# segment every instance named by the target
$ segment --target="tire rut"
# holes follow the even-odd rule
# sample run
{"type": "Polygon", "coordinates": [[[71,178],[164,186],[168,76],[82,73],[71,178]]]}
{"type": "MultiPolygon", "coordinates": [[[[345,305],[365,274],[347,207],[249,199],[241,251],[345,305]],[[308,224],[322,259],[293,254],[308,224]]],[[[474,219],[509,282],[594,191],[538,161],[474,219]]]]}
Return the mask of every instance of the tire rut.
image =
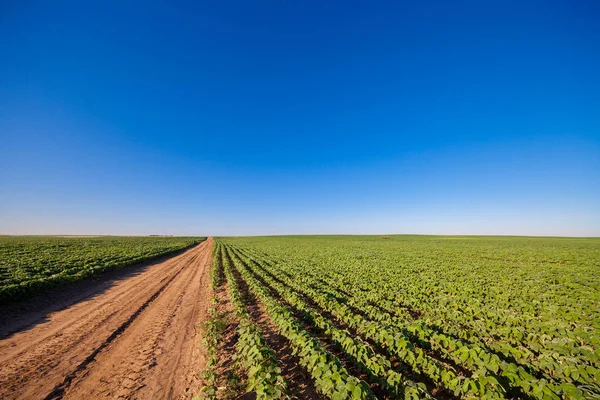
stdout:
{"type": "Polygon", "coordinates": [[[104,395],[151,398],[177,396],[183,389],[193,390],[192,383],[200,386],[200,379],[189,379],[193,371],[178,375],[172,374],[159,386],[151,380],[165,380],[165,373],[157,377],[155,371],[164,371],[163,365],[179,365],[182,358],[200,373],[203,360],[198,332],[196,326],[206,314],[209,296],[206,276],[209,268],[212,238],[182,254],[150,267],[137,275],[118,282],[111,289],[50,315],[48,321],[0,341],[0,398],[12,399],[17,398],[52,399],[65,397],[94,398],[101,390],[104,395]],[[144,387],[153,387],[152,395],[139,390],[144,387]],[[122,375],[115,379],[115,371],[123,371],[122,375]]]}
{"type": "Polygon", "coordinates": [[[139,308],[120,326],[95,350],[80,364],[77,367],[72,373],[66,376],[61,384],[55,387],[53,391],[49,395],[45,397],[45,400],[49,400],[61,398],[65,391],[70,385],[77,373],[83,371],[95,358],[102,350],[121,335],[141,313],[145,309],[149,306],[177,276],[182,271],[180,270],[172,277],[139,308]]]}

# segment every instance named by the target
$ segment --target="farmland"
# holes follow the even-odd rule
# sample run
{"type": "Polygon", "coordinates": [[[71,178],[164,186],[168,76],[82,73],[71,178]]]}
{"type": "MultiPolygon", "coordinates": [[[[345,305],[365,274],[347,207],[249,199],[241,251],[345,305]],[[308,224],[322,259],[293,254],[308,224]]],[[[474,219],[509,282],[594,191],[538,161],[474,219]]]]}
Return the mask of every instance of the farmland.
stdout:
{"type": "Polygon", "coordinates": [[[213,289],[215,302],[206,336],[210,355],[202,397],[227,399],[249,390],[263,398],[278,398],[286,393],[302,398],[525,398],[535,399],[600,398],[600,239],[559,238],[404,236],[294,236],[285,237],[216,238],[213,253],[213,289]],[[239,377],[246,385],[236,385],[230,377],[239,377]],[[237,343],[234,350],[225,343],[237,343]]]}
{"type": "Polygon", "coordinates": [[[205,238],[169,237],[71,237],[43,236],[2,236],[0,240],[0,303],[24,298],[40,292],[51,287],[77,281],[104,271],[112,270],[144,261],[180,250],[200,241],[205,238]]]}
{"type": "MultiPolygon", "coordinates": [[[[44,294],[0,306],[0,399],[59,399],[134,398],[189,398],[203,386],[200,376],[204,361],[199,327],[206,319],[210,296],[209,276],[212,242],[211,238],[179,252],[128,267],[113,269],[76,283],[66,284],[44,294]]],[[[132,259],[191,244],[194,238],[67,238],[68,254],[88,255],[97,259],[102,253],[108,260],[109,249],[123,258],[127,253],[132,259]],[[85,253],[84,245],[96,248],[85,253]]],[[[63,243],[64,239],[32,238],[26,244],[63,243]]],[[[45,254],[51,261],[59,258],[58,252],[45,254]]]]}
{"type": "Polygon", "coordinates": [[[171,398],[228,399],[240,398],[359,399],[563,399],[600,398],[600,238],[569,238],[421,236],[303,236],[192,238],[162,237],[7,237],[0,239],[3,299],[12,301],[0,306],[0,398],[171,398]],[[50,295],[27,297],[40,292],[50,295]]]}

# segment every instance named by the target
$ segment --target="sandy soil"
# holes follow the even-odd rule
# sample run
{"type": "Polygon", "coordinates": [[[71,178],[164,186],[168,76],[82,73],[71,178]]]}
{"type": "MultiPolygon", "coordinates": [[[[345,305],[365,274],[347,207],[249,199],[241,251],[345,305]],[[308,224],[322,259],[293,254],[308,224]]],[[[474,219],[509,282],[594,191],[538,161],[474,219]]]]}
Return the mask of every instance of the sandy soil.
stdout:
{"type": "Polygon", "coordinates": [[[211,238],[205,242],[174,257],[134,269],[115,273],[91,288],[89,282],[81,285],[81,290],[68,289],[57,294],[57,299],[36,300],[42,305],[0,310],[4,315],[0,320],[0,399],[107,398],[130,398],[153,399],[190,398],[197,393],[202,384],[200,374],[205,362],[199,326],[206,318],[210,301],[209,276],[211,238]]]}

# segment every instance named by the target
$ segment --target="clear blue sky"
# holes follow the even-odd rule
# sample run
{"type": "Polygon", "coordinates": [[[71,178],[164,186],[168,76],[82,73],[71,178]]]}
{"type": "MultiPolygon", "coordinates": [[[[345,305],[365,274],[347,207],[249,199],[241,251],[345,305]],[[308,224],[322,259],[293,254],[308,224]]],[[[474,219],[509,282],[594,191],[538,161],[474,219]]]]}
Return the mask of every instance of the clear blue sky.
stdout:
{"type": "Polygon", "coordinates": [[[130,234],[426,233],[475,234],[600,235],[600,6],[595,1],[337,2],[248,1],[166,2],[8,1],[0,3],[0,233],[130,234]]]}

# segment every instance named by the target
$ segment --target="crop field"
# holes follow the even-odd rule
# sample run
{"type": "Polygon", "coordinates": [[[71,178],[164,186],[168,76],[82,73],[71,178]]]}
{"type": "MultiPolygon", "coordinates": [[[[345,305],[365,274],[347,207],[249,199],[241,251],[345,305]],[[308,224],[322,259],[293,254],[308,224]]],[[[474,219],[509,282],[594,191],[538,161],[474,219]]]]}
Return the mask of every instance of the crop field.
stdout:
{"type": "Polygon", "coordinates": [[[0,300],[8,302],[0,306],[0,398],[119,398],[274,399],[600,399],[600,238],[477,237],[396,235],[392,236],[303,236],[199,238],[187,237],[0,237],[0,300]],[[59,285],[49,296],[29,296],[59,285]],[[77,285],[66,285],[90,276],[98,277],[77,285]],[[139,263],[166,254],[153,262],[139,263]],[[136,268],[119,269],[136,263],[136,268]]]}
{"type": "Polygon", "coordinates": [[[171,237],[73,237],[41,236],[1,236],[0,241],[0,303],[24,298],[56,285],[77,281],[104,271],[116,269],[180,250],[205,239],[203,238],[171,237]]]}
{"type": "Polygon", "coordinates": [[[214,302],[207,327],[208,364],[202,398],[233,398],[245,392],[255,392],[258,398],[278,398],[287,395],[303,398],[361,399],[374,398],[479,398],[552,399],[600,398],[600,239],[498,237],[382,236],[292,236],[278,237],[216,238],[213,253],[212,283],[214,302]]]}

